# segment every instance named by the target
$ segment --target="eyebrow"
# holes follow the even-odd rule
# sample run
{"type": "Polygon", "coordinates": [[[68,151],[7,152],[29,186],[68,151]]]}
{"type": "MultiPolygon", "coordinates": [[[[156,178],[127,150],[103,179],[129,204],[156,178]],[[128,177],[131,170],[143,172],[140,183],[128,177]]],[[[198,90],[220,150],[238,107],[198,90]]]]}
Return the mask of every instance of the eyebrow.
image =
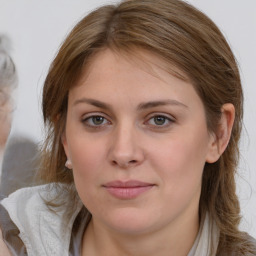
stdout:
{"type": "Polygon", "coordinates": [[[73,105],[73,106],[83,103],[89,104],[99,108],[110,110],[112,109],[111,105],[100,101],[94,99],[82,98],[77,100],[76,100],[73,105]]]}
{"type": "MultiPolygon", "coordinates": [[[[159,106],[163,106],[168,105],[177,106],[181,107],[188,108],[188,106],[176,100],[167,99],[165,100],[161,100],[145,102],[146,103],[140,103],[137,108],[139,110],[144,110],[157,107],[159,106]]],[[[81,99],[76,100],[73,105],[74,106],[83,103],[89,104],[102,109],[110,110],[112,109],[111,105],[94,99],[85,98],[81,98],[81,99]]]]}
{"type": "Polygon", "coordinates": [[[186,108],[188,108],[188,106],[176,100],[166,99],[168,100],[151,101],[144,103],[139,104],[138,109],[139,110],[143,110],[156,107],[161,106],[169,105],[178,106],[186,108]]]}

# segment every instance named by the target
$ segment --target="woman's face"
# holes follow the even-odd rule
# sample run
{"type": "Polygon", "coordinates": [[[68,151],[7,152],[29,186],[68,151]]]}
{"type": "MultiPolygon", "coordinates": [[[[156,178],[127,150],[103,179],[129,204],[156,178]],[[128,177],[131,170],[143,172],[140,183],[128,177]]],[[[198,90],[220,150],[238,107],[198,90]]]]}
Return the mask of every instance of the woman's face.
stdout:
{"type": "Polygon", "coordinates": [[[63,134],[63,143],[67,157],[71,160],[76,188],[83,203],[92,214],[94,222],[109,229],[129,234],[150,232],[163,228],[184,225],[192,218],[198,215],[199,200],[201,187],[201,178],[205,163],[211,158],[214,137],[208,132],[203,104],[192,85],[173,76],[159,67],[165,64],[155,56],[145,53],[141,53],[151,64],[146,64],[134,57],[129,58],[116,54],[109,50],[105,50],[95,57],[88,71],[84,73],[77,86],[70,90],[65,134],[63,134]]]}
{"type": "Polygon", "coordinates": [[[4,88],[0,90],[0,125],[1,123],[0,130],[0,150],[4,148],[10,131],[11,125],[11,105],[9,97],[10,93],[10,91],[5,88],[4,88]]]}

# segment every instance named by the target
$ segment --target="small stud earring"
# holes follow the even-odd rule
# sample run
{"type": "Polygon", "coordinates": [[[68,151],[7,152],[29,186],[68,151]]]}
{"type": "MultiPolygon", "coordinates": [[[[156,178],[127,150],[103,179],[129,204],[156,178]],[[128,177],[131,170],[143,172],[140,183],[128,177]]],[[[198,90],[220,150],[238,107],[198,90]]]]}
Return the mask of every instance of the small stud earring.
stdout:
{"type": "Polygon", "coordinates": [[[70,159],[67,159],[66,164],[65,162],[65,167],[71,170],[72,168],[72,164],[70,159]]]}

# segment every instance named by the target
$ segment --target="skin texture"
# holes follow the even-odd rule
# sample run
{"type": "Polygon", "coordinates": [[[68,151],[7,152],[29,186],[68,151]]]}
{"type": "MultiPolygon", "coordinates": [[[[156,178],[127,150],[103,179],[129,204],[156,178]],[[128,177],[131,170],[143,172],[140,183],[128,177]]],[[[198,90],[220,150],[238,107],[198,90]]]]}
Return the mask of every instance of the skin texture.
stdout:
{"type": "Polygon", "coordinates": [[[164,63],[157,57],[148,53],[141,53],[144,60],[148,60],[146,64],[134,57],[129,58],[106,49],[95,57],[89,69],[84,73],[76,86],[70,90],[69,97],[66,129],[63,135],[63,144],[67,157],[71,162],[76,188],[83,203],[92,214],[92,220],[84,235],[82,253],[88,255],[187,255],[196,237],[199,226],[198,210],[201,186],[201,178],[205,162],[215,162],[227,144],[233,121],[233,108],[229,106],[223,109],[223,122],[220,137],[208,132],[203,104],[192,85],[173,76],[162,69],[164,63]],[[118,198],[110,193],[106,188],[106,184],[113,181],[124,181],[135,180],[150,184],[150,188],[133,198],[118,198]]]}

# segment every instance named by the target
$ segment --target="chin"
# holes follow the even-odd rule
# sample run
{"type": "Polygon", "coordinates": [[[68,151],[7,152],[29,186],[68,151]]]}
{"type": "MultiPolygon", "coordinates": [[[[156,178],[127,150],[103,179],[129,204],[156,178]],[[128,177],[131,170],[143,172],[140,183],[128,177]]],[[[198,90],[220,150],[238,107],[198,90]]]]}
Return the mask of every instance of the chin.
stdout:
{"type": "Polygon", "coordinates": [[[104,221],[108,227],[116,231],[116,232],[128,235],[143,234],[148,232],[152,230],[154,225],[152,225],[157,220],[155,220],[148,214],[144,211],[142,211],[139,214],[136,210],[134,211],[123,208],[123,212],[122,210],[117,213],[115,213],[110,216],[106,219],[104,221]]]}

